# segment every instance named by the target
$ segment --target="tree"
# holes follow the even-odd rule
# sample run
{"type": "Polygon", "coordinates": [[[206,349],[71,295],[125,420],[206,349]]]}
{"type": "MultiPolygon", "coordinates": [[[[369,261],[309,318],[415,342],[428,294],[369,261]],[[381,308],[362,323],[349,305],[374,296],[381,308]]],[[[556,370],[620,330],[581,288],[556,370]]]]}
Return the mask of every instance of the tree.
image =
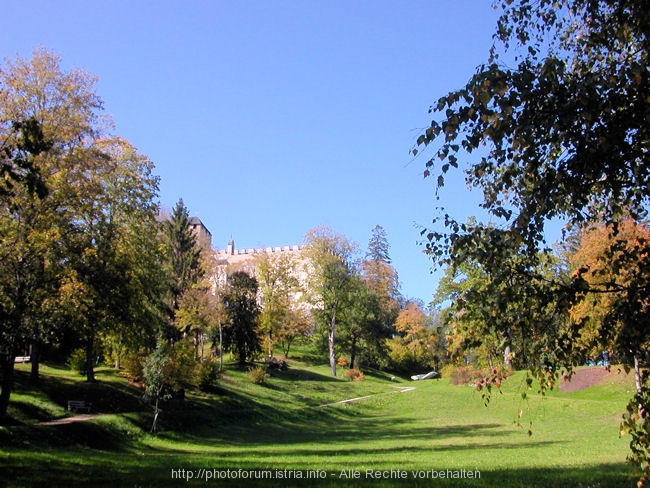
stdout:
{"type": "MultiPolygon", "coordinates": [[[[417,140],[414,152],[437,143],[433,156],[426,162],[425,177],[437,171],[436,186],[440,193],[451,169],[463,168],[467,185],[483,192],[482,207],[491,222],[462,222],[443,212],[433,223],[444,223],[445,229],[424,230],[429,254],[439,263],[478,262],[491,281],[503,285],[501,297],[511,302],[529,301],[539,308],[554,306],[565,313],[584,296],[586,282],[579,274],[568,284],[546,281],[540,265],[551,253],[544,234],[549,220],[564,220],[570,229],[600,222],[613,223],[627,216],[638,223],[644,218],[650,197],[649,130],[645,115],[650,110],[648,57],[650,53],[650,19],[645,2],[568,0],[508,0],[499,3],[502,10],[488,63],[481,66],[464,87],[440,98],[429,111],[437,116],[417,140]],[[507,276],[502,269],[518,274],[520,283],[534,282],[523,296],[517,288],[506,290],[507,276]],[[515,48],[514,67],[507,67],[501,59],[512,43],[515,48]],[[515,255],[519,257],[517,266],[508,266],[515,255]]],[[[515,315],[496,322],[490,331],[496,337],[520,328],[536,347],[556,352],[552,355],[529,356],[529,369],[553,385],[563,367],[570,371],[580,358],[573,346],[580,333],[579,323],[560,335],[553,330],[535,334],[534,324],[515,315]]],[[[647,343],[648,328],[636,321],[636,310],[621,308],[619,319],[628,326],[637,344],[647,343]]],[[[639,303],[635,295],[648,292],[648,274],[640,275],[626,290],[627,298],[639,303]]],[[[632,458],[649,474],[650,458],[634,445],[632,458]]],[[[475,302],[466,304],[473,309],[482,307],[493,298],[477,294],[475,302]]],[[[612,252],[609,257],[615,267],[630,261],[612,252]]],[[[646,414],[639,416],[639,426],[646,421],[646,414]]],[[[634,350],[636,346],[630,341],[625,347],[634,350]]],[[[638,397],[637,405],[648,399],[638,397]]]]}
{"type": "Polygon", "coordinates": [[[291,346],[297,339],[301,338],[308,337],[312,331],[313,327],[313,320],[311,314],[303,307],[301,303],[292,302],[289,307],[288,313],[278,330],[276,334],[277,343],[280,345],[285,357],[288,358],[291,346]]]}
{"type": "Polygon", "coordinates": [[[432,326],[431,318],[425,313],[417,302],[409,301],[399,314],[394,325],[397,335],[387,341],[392,367],[398,370],[406,372],[412,372],[433,367],[435,362],[437,335],[435,330],[432,326]]]}
{"type": "Polygon", "coordinates": [[[295,275],[296,262],[290,254],[282,254],[272,255],[265,253],[260,256],[257,266],[257,274],[259,289],[261,311],[260,316],[260,329],[265,338],[266,350],[270,358],[273,354],[273,346],[276,342],[278,333],[283,324],[289,322],[292,311],[292,302],[298,290],[299,283],[295,275]]]}
{"type": "Polygon", "coordinates": [[[164,232],[169,262],[170,284],[170,314],[173,320],[174,314],[178,308],[181,296],[201,279],[204,275],[204,269],[201,262],[202,253],[196,237],[189,224],[189,213],[181,198],[174,207],[171,217],[164,222],[164,232]]]}
{"type": "Polygon", "coordinates": [[[366,255],[366,261],[383,262],[387,264],[391,264],[391,260],[389,256],[389,251],[390,247],[386,231],[380,225],[376,225],[372,230],[371,238],[370,238],[366,255]]]}
{"type": "Polygon", "coordinates": [[[168,321],[164,299],[167,292],[167,275],[165,271],[165,259],[160,238],[160,225],[156,218],[157,210],[153,207],[149,213],[135,212],[126,220],[122,229],[123,237],[120,242],[120,250],[125,259],[129,278],[127,285],[128,300],[127,304],[126,319],[115,324],[108,330],[101,333],[101,342],[114,361],[115,367],[119,370],[121,358],[126,354],[142,350],[152,350],[155,346],[155,338],[160,335],[168,321]]]}
{"type": "Polygon", "coordinates": [[[62,239],[67,251],[68,261],[65,267],[62,300],[66,307],[68,320],[81,336],[85,344],[87,359],[87,381],[94,381],[93,365],[100,333],[117,327],[122,323],[132,323],[128,312],[132,309],[133,287],[140,260],[145,258],[138,252],[143,249],[129,241],[139,238],[132,229],[153,229],[142,224],[153,221],[157,208],[153,201],[157,191],[157,178],[151,174],[152,164],[146,157],[139,155],[128,142],[120,138],[104,138],[98,140],[81,156],[80,163],[85,166],[81,183],[70,190],[76,205],[67,210],[67,227],[62,239]]]}
{"type": "Polygon", "coordinates": [[[630,295],[640,274],[646,273],[648,244],[650,240],[650,231],[646,225],[638,224],[628,219],[613,226],[601,226],[581,232],[579,248],[569,258],[572,271],[583,278],[588,286],[584,298],[573,306],[570,311],[572,320],[581,326],[580,346],[585,350],[585,355],[592,358],[602,355],[603,351],[608,352],[610,357],[634,364],[637,393],[641,394],[643,390],[641,368],[642,360],[646,357],[650,344],[643,341],[643,337],[637,337],[637,332],[629,320],[621,320],[622,316],[635,315],[634,323],[647,323],[650,303],[646,294],[630,295]]]}
{"type": "MultiPolygon", "coordinates": [[[[389,247],[387,235],[381,226],[376,226],[369,241],[366,258],[361,264],[361,277],[365,285],[371,292],[369,304],[376,303],[376,309],[371,315],[366,315],[367,317],[374,316],[373,325],[369,330],[370,334],[366,334],[368,344],[373,351],[375,363],[379,363],[379,358],[384,355],[384,339],[390,336],[394,331],[393,326],[402,306],[403,298],[400,292],[400,285],[397,272],[391,264],[390,258],[388,253],[389,247]]],[[[375,305],[371,305],[372,309],[375,305]]]]}
{"type": "Polygon", "coordinates": [[[365,362],[377,366],[385,353],[385,339],[389,337],[393,331],[391,323],[385,323],[386,318],[381,306],[381,298],[359,274],[353,274],[350,279],[347,302],[347,306],[343,309],[340,315],[340,344],[350,352],[349,368],[359,368],[359,357],[363,356],[365,362]]]}
{"type": "Polygon", "coordinates": [[[150,432],[156,433],[160,402],[166,401],[175,396],[184,395],[184,388],[192,383],[196,364],[192,359],[193,349],[186,341],[178,341],[173,348],[164,337],[159,337],[155,349],[145,358],[142,374],[145,387],[143,398],[153,405],[154,416],[150,432]]]}
{"type": "Polygon", "coordinates": [[[71,190],[83,184],[85,154],[103,127],[98,116],[102,103],[94,92],[94,79],[81,70],[61,71],[59,57],[44,50],[37,50],[29,61],[18,58],[14,61],[7,61],[4,69],[0,70],[0,140],[3,176],[0,215],[2,234],[2,298],[0,353],[2,357],[3,382],[0,397],[0,417],[5,415],[11,390],[14,357],[18,351],[26,349],[30,343],[34,343],[33,374],[38,374],[38,344],[52,337],[54,322],[48,312],[56,310],[55,297],[65,257],[60,238],[65,232],[69,210],[79,203],[71,190]]]}
{"type": "Polygon", "coordinates": [[[336,331],[338,318],[348,304],[353,268],[352,257],[355,247],[343,236],[325,227],[317,227],[309,231],[305,238],[307,248],[306,253],[311,268],[308,272],[309,279],[310,299],[314,307],[314,315],[317,325],[327,331],[329,358],[331,375],[335,377],[337,361],[336,352],[336,331]]]}
{"type": "Polygon", "coordinates": [[[230,348],[235,354],[240,364],[244,364],[249,359],[261,351],[259,337],[257,332],[259,323],[259,309],[257,303],[258,284],[256,279],[243,271],[238,271],[229,275],[226,288],[222,293],[226,321],[223,332],[224,336],[223,344],[224,348],[230,348]]]}
{"type": "Polygon", "coordinates": [[[33,116],[24,121],[12,121],[11,126],[12,130],[18,137],[3,138],[0,148],[0,197],[7,197],[13,194],[14,188],[16,184],[25,186],[30,193],[43,199],[47,194],[47,190],[39,169],[34,162],[34,157],[51,148],[53,144],[44,138],[41,125],[33,116]]]}
{"type": "Polygon", "coordinates": [[[157,424],[159,413],[159,403],[172,397],[169,389],[168,378],[166,378],[166,371],[171,360],[169,345],[163,340],[159,340],[155,349],[146,359],[143,368],[143,379],[145,386],[144,399],[153,404],[154,416],[150,430],[151,434],[157,432],[157,424]]]}
{"type": "Polygon", "coordinates": [[[546,303],[538,297],[549,282],[566,283],[566,279],[557,266],[557,260],[551,256],[536,269],[525,272],[521,268],[527,263],[518,256],[513,256],[508,261],[504,260],[499,273],[492,269],[489,273],[481,263],[474,261],[466,261],[447,268],[434,297],[434,305],[442,307],[441,320],[448,328],[448,352],[453,360],[472,358],[477,366],[488,371],[489,380],[500,381],[499,374],[513,368],[519,369],[528,368],[536,361],[548,366],[554,364],[555,349],[549,346],[561,336],[568,337],[566,310],[555,303],[546,303]],[[489,373],[496,369],[500,372],[496,376],[489,373]],[[499,368],[502,364],[506,369],[499,368]]]}
{"type": "MultiPolygon", "coordinates": [[[[134,222],[152,222],[154,213],[158,179],[152,175],[152,164],[123,139],[109,134],[110,121],[98,115],[103,105],[94,91],[95,78],[81,70],[62,71],[59,57],[45,50],[37,50],[29,61],[18,58],[0,71],[0,146],[4,150],[3,167],[5,174],[0,215],[3,288],[0,292],[2,305],[0,352],[3,357],[3,383],[0,404],[0,416],[5,415],[11,389],[14,355],[32,345],[32,375],[37,378],[40,344],[55,341],[58,333],[72,322],[91,350],[99,332],[130,321],[127,311],[133,311],[137,284],[136,277],[142,278],[142,269],[135,271],[134,265],[143,261],[142,256],[130,253],[141,248],[130,244],[133,234],[128,229],[144,230],[144,226],[134,222]],[[14,157],[8,170],[6,157],[14,157]]],[[[88,379],[92,380],[92,353],[88,353],[88,379]]]]}
{"type": "MultiPolygon", "coordinates": [[[[33,330],[41,324],[42,320],[34,320],[39,314],[36,308],[27,306],[39,303],[37,296],[44,297],[47,286],[45,267],[42,259],[45,241],[34,225],[37,213],[34,211],[48,194],[48,189],[34,160],[42,153],[51,149],[52,143],[44,139],[42,128],[37,120],[32,117],[23,122],[14,122],[3,136],[0,145],[0,197],[2,201],[1,221],[3,241],[0,245],[0,269],[2,273],[2,295],[5,299],[0,306],[0,354],[4,349],[3,345],[12,344],[19,346],[20,341],[10,337],[16,332],[24,336],[25,330],[20,324],[28,314],[32,318],[29,328],[33,330]]],[[[0,397],[0,412],[5,411],[11,387],[15,347],[7,347],[2,362],[3,379],[0,397]]],[[[37,379],[39,354],[36,347],[32,354],[32,379],[37,379]]],[[[22,342],[28,341],[30,337],[23,337],[22,342]]]]}
{"type": "Polygon", "coordinates": [[[195,359],[203,358],[203,337],[207,332],[212,330],[217,326],[219,318],[216,303],[216,299],[209,286],[195,286],[187,290],[181,297],[179,303],[179,307],[176,313],[175,325],[183,334],[191,337],[194,343],[195,359]]]}

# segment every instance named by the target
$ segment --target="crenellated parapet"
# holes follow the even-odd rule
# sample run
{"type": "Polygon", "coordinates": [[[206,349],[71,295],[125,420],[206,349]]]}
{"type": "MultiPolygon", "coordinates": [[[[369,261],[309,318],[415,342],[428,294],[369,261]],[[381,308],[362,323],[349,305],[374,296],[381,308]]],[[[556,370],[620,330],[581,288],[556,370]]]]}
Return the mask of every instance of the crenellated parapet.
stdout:
{"type": "Polygon", "coordinates": [[[297,253],[303,250],[304,245],[290,245],[261,248],[251,248],[237,249],[234,245],[234,241],[230,240],[226,249],[220,249],[215,251],[217,257],[222,258],[231,256],[264,254],[281,253],[297,253]]]}
{"type": "Polygon", "coordinates": [[[225,249],[216,249],[212,251],[214,270],[213,282],[217,285],[226,283],[228,274],[237,271],[244,271],[253,276],[257,274],[259,264],[267,259],[273,262],[291,262],[295,275],[299,282],[306,283],[307,278],[306,267],[306,256],[303,252],[307,246],[303,245],[290,245],[260,248],[247,248],[237,249],[232,238],[225,249]]]}

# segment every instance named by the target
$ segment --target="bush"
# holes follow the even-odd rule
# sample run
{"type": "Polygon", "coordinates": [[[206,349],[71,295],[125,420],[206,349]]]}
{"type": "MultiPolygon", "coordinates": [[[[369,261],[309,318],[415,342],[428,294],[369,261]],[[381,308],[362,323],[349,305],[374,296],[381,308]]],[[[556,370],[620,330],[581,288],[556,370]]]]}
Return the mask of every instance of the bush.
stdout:
{"type": "Polygon", "coordinates": [[[266,360],[266,362],[268,370],[271,370],[284,371],[288,369],[288,365],[287,365],[286,361],[272,357],[266,360]]]}
{"type": "Polygon", "coordinates": [[[426,371],[430,371],[435,361],[431,351],[425,347],[421,346],[416,347],[411,344],[404,344],[402,338],[397,337],[386,341],[388,348],[388,356],[390,369],[397,372],[410,374],[419,373],[426,371]]]}
{"type": "Polygon", "coordinates": [[[339,357],[337,361],[337,365],[341,367],[345,367],[349,364],[346,358],[342,357],[339,357]]]}
{"type": "Polygon", "coordinates": [[[478,370],[476,370],[470,366],[463,366],[457,368],[451,375],[451,379],[450,381],[452,385],[470,385],[474,386],[481,379],[485,377],[485,372],[478,370]]]}
{"type": "Polygon", "coordinates": [[[447,363],[439,370],[441,378],[451,378],[452,376],[455,372],[458,367],[457,365],[452,363],[447,363]]]}
{"type": "Polygon", "coordinates": [[[261,385],[265,383],[267,377],[267,373],[265,368],[261,366],[257,366],[249,369],[248,376],[251,382],[258,385],[261,385]]]}
{"type": "Polygon", "coordinates": [[[136,352],[130,352],[125,355],[121,361],[122,373],[123,375],[132,381],[139,382],[143,380],[143,370],[145,361],[150,352],[143,350],[136,352]]]}
{"type": "Polygon", "coordinates": [[[196,386],[202,391],[209,391],[216,383],[220,376],[219,365],[215,360],[205,360],[198,364],[195,372],[196,378],[196,386]]]}
{"type": "Polygon", "coordinates": [[[193,346],[187,338],[174,343],[173,347],[171,348],[169,360],[165,365],[165,378],[170,388],[174,391],[178,391],[189,388],[193,385],[195,377],[195,370],[197,363],[193,346]]]}
{"type": "Polygon", "coordinates": [[[346,370],[345,376],[351,381],[363,381],[365,378],[364,373],[356,369],[351,369],[347,371],[346,370]]]}
{"type": "Polygon", "coordinates": [[[73,351],[66,362],[66,364],[72,371],[76,371],[82,375],[86,373],[87,366],[86,361],[86,354],[84,348],[78,348],[73,351]]]}

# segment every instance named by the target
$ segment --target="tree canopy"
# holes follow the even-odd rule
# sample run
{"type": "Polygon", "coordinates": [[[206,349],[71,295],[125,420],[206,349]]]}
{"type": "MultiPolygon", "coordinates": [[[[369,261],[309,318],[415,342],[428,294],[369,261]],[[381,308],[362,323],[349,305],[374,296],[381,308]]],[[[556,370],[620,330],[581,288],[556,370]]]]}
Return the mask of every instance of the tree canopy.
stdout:
{"type": "Polygon", "coordinates": [[[224,337],[223,348],[231,348],[241,365],[252,358],[261,351],[260,339],[258,335],[259,316],[260,312],[257,302],[258,282],[256,278],[243,271],[235,271],[229,275],[226,288],[222,291],[221,298],[223,302],[226,320],[223,330],[224,337]]]}
{"type": "Polygon", "coordinates": [[[37,367],[39,344],[55,341],[63,326],[82,340],[86,346],[88,379],[93,380],[94,343],[100,332],[151,321],[151,287],[143,284],[150,282],[156,268],[142,265],[156,263],[154,247],[143,243],[143,238],[153,239],[158,178],[153,175],[153,164],[124,139],[110,134],[110,119],[101,115],[102,103],[94,89],[96,79],[81,69],[63,70],[58,55],[39,48],[30,59],[8,60],[0,70],[0,137],[2,181],[0,185],[0,354],[3,377],[0,398],[0,417],[6,412],[11,388],[14,356],[34,346],[33,365],[37,367]]]}
{"type": "MultiPolygon", "coordinates": [[[[480,191],[481,208],[487,219],[462,221],[444,209],[435,217],[432,228],[425,230],[426,249],[436,263],[456,267],[478,265],[487,279],[463,305],[477,316],[495,311],[483,332],[496,340],[516,334],[542,354],[529,355],[526,364],[534,373],[549,380],[541,385],[553,384],[563,367],[570,371],[583,357],[575,346],[583,324],[574,322],[565,328],[539,328],[541,317],[521,312],[554,309],[568,318],[570,308],[583,299],[591,284],[578,272],[569,281],[549,277],[547,263],[553,258],[547,235],[549,222],[562,222],[569,231],[606,223],[613,231],[615,244],[618,224],[627,218],[640,223],[646,216],[650,195],[650,167],[648,163],[650,96],[650,11],[648,3],[629,0],[509,0],[496,2],[501,12],[487,64],[479,66],[466,85],[439,98],[430,108],[433,120],[417,139],[413,153],[433,151],[424,168],[425,177],[435,177],[436,194],[443,199],[445,180],[460,170],[468,187],[480,191]],[[477,291],[487,283],[490,290],[477,291]]],[[[648,342],[648,330],[635,310],[650,288],[648,267],[624,288],[628,307],[619,307],[618,321],[633,332],[622,347],[633,350],[648,342]]],[[[605,255],[613,268],[626,268],[632,261],[628,252],[615,253],[612,247],[605,255]]],[[[634,252],[637,257],[647,256],[647,242],[634,252]]],[[[648,470],[647,450],[642,465],[648,470]]],[[[639,427],[646,419],[639,413],[639,427]]],[[[633,404],[643,404],[641,396],[633,404]]]]}
{"type": "Polygon", "coordinates": [[[309,263],[309,284],[311,296],[311,301],[314,306],[314,315],[317,325],[323,330],[327,331],[327,337],[331,375],[336,376],[337,355],[336,351],[337,331],[337,325],[343,311],[349,304],[354,264],[352,258],[356,248],[346,237],[326,227],[317,227],[309,231],[305,238],[309,263]]]}

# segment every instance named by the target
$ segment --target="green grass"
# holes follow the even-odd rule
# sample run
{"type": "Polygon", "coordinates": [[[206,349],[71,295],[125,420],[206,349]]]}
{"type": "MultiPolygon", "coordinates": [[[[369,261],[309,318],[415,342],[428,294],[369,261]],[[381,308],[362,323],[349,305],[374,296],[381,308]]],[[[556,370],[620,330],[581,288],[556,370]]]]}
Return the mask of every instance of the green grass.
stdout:
{"type": "Polygon", "coordinates": [[[109,369],[99,369],[99,383],[88,385],[82,378],[66,370],[46,366],[40,387],[34,388],[28,382],[27,366],[19,365],[17,388],[11,411],[15,424],[0,428],[0,486],[76,486],[473,486],[527,487],[532,486],[633,487],[635,473],[625,461],[629,439],[618,437],[618,422],[633,386],[629,376],[617,377],[603,385],[573,393],[529,394],[525,402],[521,397],[523,373],[513,375],[485,408],[480,394],[470,387],[452,386],[447,379],[412,382],[404,378],[392,383],[387,375],[369,372],[361,383],[328,376],[328,366],[293,361],[288,371],[273,373],[266,385],[252,385],[245,369],[228,368],[214,394],[189,394],[185,402],[166,406],[160,416],[161,432],[156,437],[146,433],[151,421],[151,411],[139,403],[140,392],[109,369]],[[67,415],[63,407],[71,396],[91,401],[104,416],[89,421],[58,426],[38,426],[35,422],[67,415]],[[172,479],[172,468],[195,476],[227,470],[271,470],[274,476],[285,475],[283,480],[198,480],[172,479]],[[413,473],[466,469],[480,471],[480,479],[413,479],[413,473]],[[295,479],[309,470],[327,473],[325,480],[295,479]],[[384,471],[393,478],[380,480],[368,477],[365,470],[384,471]],[[370,398],[351,403],[323,406],[341,400],[366,396],[370,398]],[[349,470],[359,471],[359,479],[346,478],[341,471],[353,475],[349,470]],[[407,480],[395,479],[397,469],[406,472],[407,480]],[[400,387],[416,387],[411,391],[400,392],[400,387]]]}

